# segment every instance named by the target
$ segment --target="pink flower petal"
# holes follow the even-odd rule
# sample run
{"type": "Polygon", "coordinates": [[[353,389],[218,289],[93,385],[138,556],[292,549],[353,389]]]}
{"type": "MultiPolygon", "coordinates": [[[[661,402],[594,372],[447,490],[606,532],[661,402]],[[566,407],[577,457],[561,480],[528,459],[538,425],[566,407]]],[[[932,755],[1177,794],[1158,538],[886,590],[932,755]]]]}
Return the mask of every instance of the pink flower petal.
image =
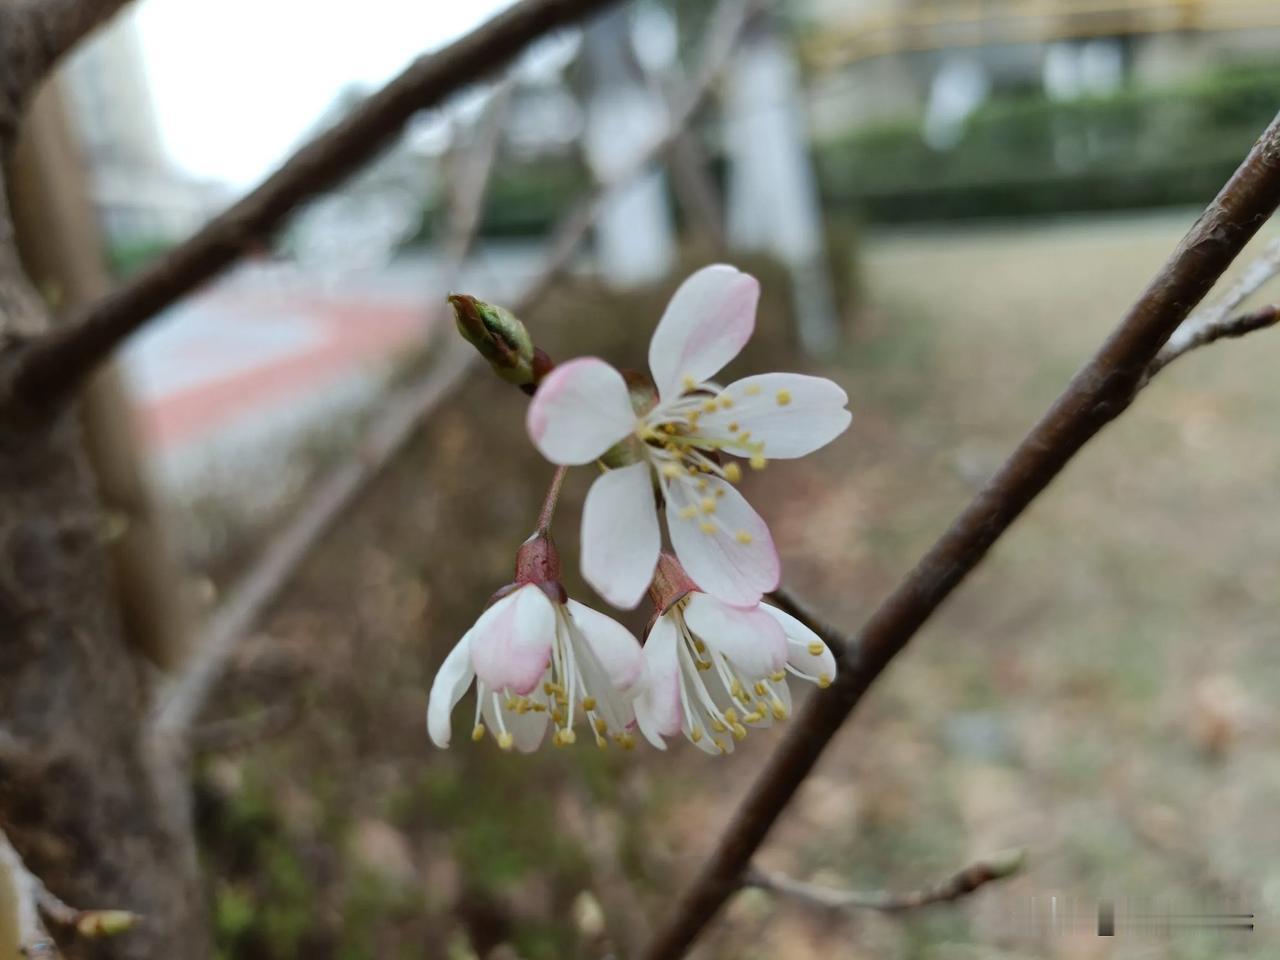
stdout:
{"type": "Polygon", "coordinates": [[[727,452],[749,458],[753,450],[737,446],[744,434],[749,434],[748,445],[763,443],[762,455],[768,459],[788,459],[802,456],[821,448],[843,432],[851,422],[851,415],[845,407],[849,399],[844,390],[829,379],[798,374],[772,373],[744,378],[729,385],[720,396],[731,401],[731,406],[703,416],[699,423],[699,434],[724,443],[727,452]]]}
{"type": "Polygon", "coordinates": [[[600,359],[588,357],[576,359],[556,367],[539,385],[527,412],[527,430],[534,444],[548,460],[561,465],[580,465],[596,459],[635,428],[636,419],[624,379],[615,369],[600,359]]]}
{"type": "Polygon", "coordinates": [[[744,677],[753,679],[767,676],[785,667],[788,651],[786,635],[781,625],[758,606],[746,607],[731,606],[704,593],[692,593],[684,610],[685,620],[691,631],[713,651],[725,655],[744,677]]]}
{"type": "Polygon", "coordinates": [[[650,369],[662,400],[681,394],[686,376],[697,382],[708,380],[738,354],[753,332],[760,285],[755,279],[731,266],[720,264],[698,270],[683,282],[671,299],[652,337],[649,354],[650,369]]]}
{"type": "Polygon", "coordinates": [[[830,679],[835,679],[837,666],[835,657],[819,636],[799,620],[787,613],[768,604],[761,604],[760,609],[777,621],[783,628],[787,637],[788,651],[787,664],[804,676],[816,680],[824,675],[830,679]],[[821,652],[814,654],[810,650],[819,648],[821,652]]]}
{"type": "Polygon", "coordinates": [[[552,602],[542,590],[533,585],[526,585],[498,601],[485,611],[470,632],[472,663],[479,678],[493,691],[508,691],[521,695],[528,693],[541,681],[550,661],[555,628],[555,611],[552,602]]]}
{"type": "Polygon", "coordinates": [[[645,462],[607,471],[594,482],[584,503],[581,532],[581,568],[584,578],[609,604],[624,609],[632,609],[640,602],[652,579],[661,544],[649,466],[645,462]]]}
{"type": "Polygon", "coordinates": [[[427,725],[430,738],[439,748],[448,748],[451,735],[451,713],[476,676],[471,664],[469,633],[451,650],[436,675],[430,692],[427,711],[427,725]]]}
{"type": "Polygon", "coordinates": [[[644,658],[640,644],[629,630],[613,619],[585,605],[571,599],[567,603],[569,614],[589,645],[596,659],[605,672],[611,685],[618,691],[625,692],[633,688],[644,672],[644,658]]]}
{"type": "Polygon", "coordinates": [[[680,734],[684,720],[679,691],[678,633],[675,625],[669,616],[661,616],[655,623],[643,648],[646,669],[645,686],[635,705],[637,723],[643,735],[656,747],[665,749],[662,737],[680,734]]]}
{"type": "Polygon", "coordinates": [[[727,482],[715,477],[706,477],[708,484],[705,490],[697,491],[682,482],[668,485],[666,513],[671,542],[683,567],[700,589],[729,604],[746,607],[757,603],[763,594],[777,587],[780,577],[780,562],[768,527],[737,490],[727,482]],[[700,510],[703,500],[714,500],[715,512],[709,515],[700,510]]]}

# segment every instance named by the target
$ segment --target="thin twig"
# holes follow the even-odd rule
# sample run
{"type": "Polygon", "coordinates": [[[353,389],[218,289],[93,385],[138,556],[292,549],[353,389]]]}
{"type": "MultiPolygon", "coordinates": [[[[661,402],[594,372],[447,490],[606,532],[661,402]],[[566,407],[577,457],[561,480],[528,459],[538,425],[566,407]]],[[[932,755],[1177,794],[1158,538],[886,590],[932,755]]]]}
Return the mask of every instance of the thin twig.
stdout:
{"type": "Polygon", "coordinates": [[[1280,304],[1271,304],[1252,311],[1218,321],[1212,325],[1200,328],[1190,337],[1182,340],[1173,348],[1166,346],[1149,365],[1146,375],[1147,382],[1174,361],[1191,351],[1222,339],[1238,338],[1250,333],[1270,327],[1280,321],[1280,304]]]}
{"type": "Polygon", "coordinates": [[[251,248],[264,242],[299,203],[319,194],[375,156],[395,137],[414,114],[503,67],[536,39],[606,8],[618,0],[523,0],[438,52],[418,58],[402,73],[366,99],[334,127],[306,144],[258,187],[168,254],[106,297],[78,311],[51,333],[30,343],[14,358],[0,386],[0,402],[17,404],[21,411],[53,409],[75,391],[85,376],[128,337],[164,309],[228,267],[251,248]]]}
{"type": "Polygon", "coordinates": [[[568,471],[566,466],[561,465],[556,468],[547,492],[537,521],[536,532],[545,534],[549,532],[563,484],[564,479],[568,471]]]}
{"type": "MultiPolygon", "coordinates": [[[[327,530],[364,489],[391,462],[418,425],[469,370],[476,353],[460,340],[453,340],[431,373],[393,395],[370,427],[368,440],[318,485],[283,532],[237,582],[226,604],[212,617],[183,673],[175,680],[156,718],[156,729],[163,739],[188,731],[222,673],[239,640],[263,614],[327,530]]],[[[598,188],[591,198],[568,215],[554,231],[555,238],[538,274],[520,298],[516,313],[526,313],[542,299],[569,264],[574,250],[587,234],[602,206],[602,199],[655,162],[675,139],[667,135],[644,151],[632,164],[598,188]]],[[[677,114],[672,122],[688,122],[705,98],[728,59],[726,40],[731,50],[745,21],[726,14],[752,7],[753,0],[725,0],[717,12],[717,23],[737,24],[730,34],[722,28],[714,32],[697,85],[685,98],[686,109],[677,114]]],[[[470,243],[452,253],[455,264],[464,258],[470,243]]]]}
{"type": "Polygon", "coordinates": [[[1083,367],[992,478],[912,570],[873,613],[841,660],[841,669],[831,687],[810,697],[785,739],[763,769],[713,851],[647,949],[645,960],[670,960],[682,956],[734,891],[758,847],[838,730],[887,666],[1029,505],[1091,438],[1129,407],[1150,362],[1280,203],[1280,119],[1278,115],[1102,347],[1083,367]]]}
{"type": "MultiPolygon", "coordinates": [[[[50,891],[40,879],[30,871],[4,832],[0,829],[0,937],[16,937],[17,954],[27,960],[55,960],[60,954],[43,921],[44,916],[57,924],[73,929],[82,936],[89,939],[122,933],[131,928],[138,918],[127,911],[109,910],[79,910],[67,904],[50,891]]],[[[7,957],[14,944],[0,940],[0,957],[7,957]]]]}
{"type": "Polygon", "coordinates": [[[811,906],[829,910],[864,909],[890,913],[909,911],[932,905],[952,902],[968,895],[992,882],[1009,878],[1021,870],[1026,861],[1026,850],[1019,849],[974,862],[937,885],[903,893],[884,891],[858,891],[827,886],[797,880],[777,872],[767,871],[757,867],[750,868],[743,885],[768,891],[811,906]]]}

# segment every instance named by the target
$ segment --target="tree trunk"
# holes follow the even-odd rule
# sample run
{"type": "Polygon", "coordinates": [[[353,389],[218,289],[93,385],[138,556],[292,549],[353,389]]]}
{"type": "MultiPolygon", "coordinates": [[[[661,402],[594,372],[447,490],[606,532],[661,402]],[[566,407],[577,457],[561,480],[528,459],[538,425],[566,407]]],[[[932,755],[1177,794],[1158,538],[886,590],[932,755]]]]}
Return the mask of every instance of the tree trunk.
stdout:
{"type": "MultiPolygon", "coordinates": [[[[78,907],[129,909],[144,916],[135,931],[98,944],[68,943],[68,955],[119,958],[207,958],[209,942],[193,837],[188,820],[184,766],[153,753],[147,720],[152,706],[151,668],[127,640],[117,606],[106,540],[109,525],[90,470],[80,421],[71,408],[50,419],[8,404],[0,418],[0,824],[29,867],[56,894],[78,907]]],[[[0,342],[25,339],[48,328],[49,314],[21,269],[6,208],[0,206],[0,342]]]]}

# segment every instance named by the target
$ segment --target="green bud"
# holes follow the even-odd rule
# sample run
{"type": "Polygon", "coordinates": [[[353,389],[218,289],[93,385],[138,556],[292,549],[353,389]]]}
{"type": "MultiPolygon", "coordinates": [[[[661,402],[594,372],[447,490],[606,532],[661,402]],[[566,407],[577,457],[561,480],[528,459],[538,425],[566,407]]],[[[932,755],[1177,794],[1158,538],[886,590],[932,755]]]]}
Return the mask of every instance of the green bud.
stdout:
{"type": "Polygon", "coordinates": [[[78,933],[88,939],[114,936],[132,929],[138,918],[136,914],[120,910],[96,910],[94,911],[82,911],[76,920],[75,925],[78,933]]]}
{"type": "Polygon", "coordinates": [[[453,294],[447,297],[454,310],[457,327],[461,335],[477,349],[501,378],[521,387],[535,381],[534,359],[534,345],[524,324],[506,309],[480,301],[468,295],[453,294]]]}
{"type": "Polygon", "coordinates": [[[1020,847],[999,852],[986,860],[985,863],[993,878],[1000,879],[1010,877],[1022,870],[1028,860],[1028,852],[1026,848],[1020,847]]]}

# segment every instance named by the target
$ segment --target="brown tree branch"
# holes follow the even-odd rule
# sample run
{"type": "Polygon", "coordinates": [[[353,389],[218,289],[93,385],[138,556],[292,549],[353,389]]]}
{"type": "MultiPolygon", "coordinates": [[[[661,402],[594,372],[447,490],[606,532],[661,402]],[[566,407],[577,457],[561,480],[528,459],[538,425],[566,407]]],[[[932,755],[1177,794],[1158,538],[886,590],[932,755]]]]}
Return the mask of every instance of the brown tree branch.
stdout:
{"type": "Polygon", "coordinates": [[[1084,365],[998,471],[893,592],[875,610],[841,660],[841,670],[832,686],[811,696],[786,737],[758,777],[713,851],[643,955],[648,960],[671,960],[682,955],[738,887],[754,853],[834,735],[888,665],[1001,536],[1085,444],[1130,405],[1152,359],[1280,203],[1280,119],[1278,115],[1099,351],[1084,365]]]}
{"type": "Polygon", "coordinates": [[[828,910],[867,909],[890,913],[904,912],[936,904],[952,902],[970,894],[989,883],[1011,877],[1022,869],[1026,860],[1026,850],[1020,848],[974,862],[940,883],[929,887],[903,893],[884,891],[859,891],[837,888],[796,880],[783,874],[754,867],[749,868],[743,885],[771,892],[810,906],[828,910]]]}
{"type": "MultiPolygon", "coordinates": [[[[444,356],[424,377],[393,395],[370,427],[365,443],[320,482],[292,520],[232,589],[229,600],[214,616],[196,646],[192,659],[169,690],[156,717],[156,731],[163,738],[181,737],[189,730],[221,675],[237,643],[267,609],[325,533],[370,482],[386,468],[430,411],[467,373],[476,353],[461,340],[451,340],[444,356]]],[[[617,176],[599,185],[591,197],[577,207],[556,227],[547,257],[515,309],[518,314],[531,310],[568,266],[575,250],[586,236],[603,205],[604,198],[653,164],[675,141],[674,130],[650,146],[617,176]]],[[[682,100],[683,108],[673,116],[673,123],[688,123],[704,103],[738,38],[754,0],[723,0],[696,85],[682,100]]],[[[473,212],[480,206],[487,177],[470,177],[476,191],[471,202],[458,203],[459,219],[471,223],[470,235],[452,250],[449,274],[456,274],[470,249],[480,217],[473,212]]],[[[480,137],[489,152],[496,148],[496,138],[480,137]]]]}
{"type": "Polygon", "coordinates": [[[153,265],[98,302],[76,312],[55,331],[28,344],[12,357],[0,380],[0,403],[38,412],[58,406],[100,362],[155,315],[226,268],[248,250],[266,240],[296,206],[344,178],[383,149],[414,114],[506,65],[533,40],[603,10],[619,0],[523,0],[437,53],[422,56],[333,127],[304,146],[254,190],[153,265]]]}
{"type": "Polygon", "coordinates": [[[25,108],[41,82],[67,53],[91,32],[118,12],[129,0],[21,0],[0,7],[0,141],[7,143],[12,141],[25,108]]]}

